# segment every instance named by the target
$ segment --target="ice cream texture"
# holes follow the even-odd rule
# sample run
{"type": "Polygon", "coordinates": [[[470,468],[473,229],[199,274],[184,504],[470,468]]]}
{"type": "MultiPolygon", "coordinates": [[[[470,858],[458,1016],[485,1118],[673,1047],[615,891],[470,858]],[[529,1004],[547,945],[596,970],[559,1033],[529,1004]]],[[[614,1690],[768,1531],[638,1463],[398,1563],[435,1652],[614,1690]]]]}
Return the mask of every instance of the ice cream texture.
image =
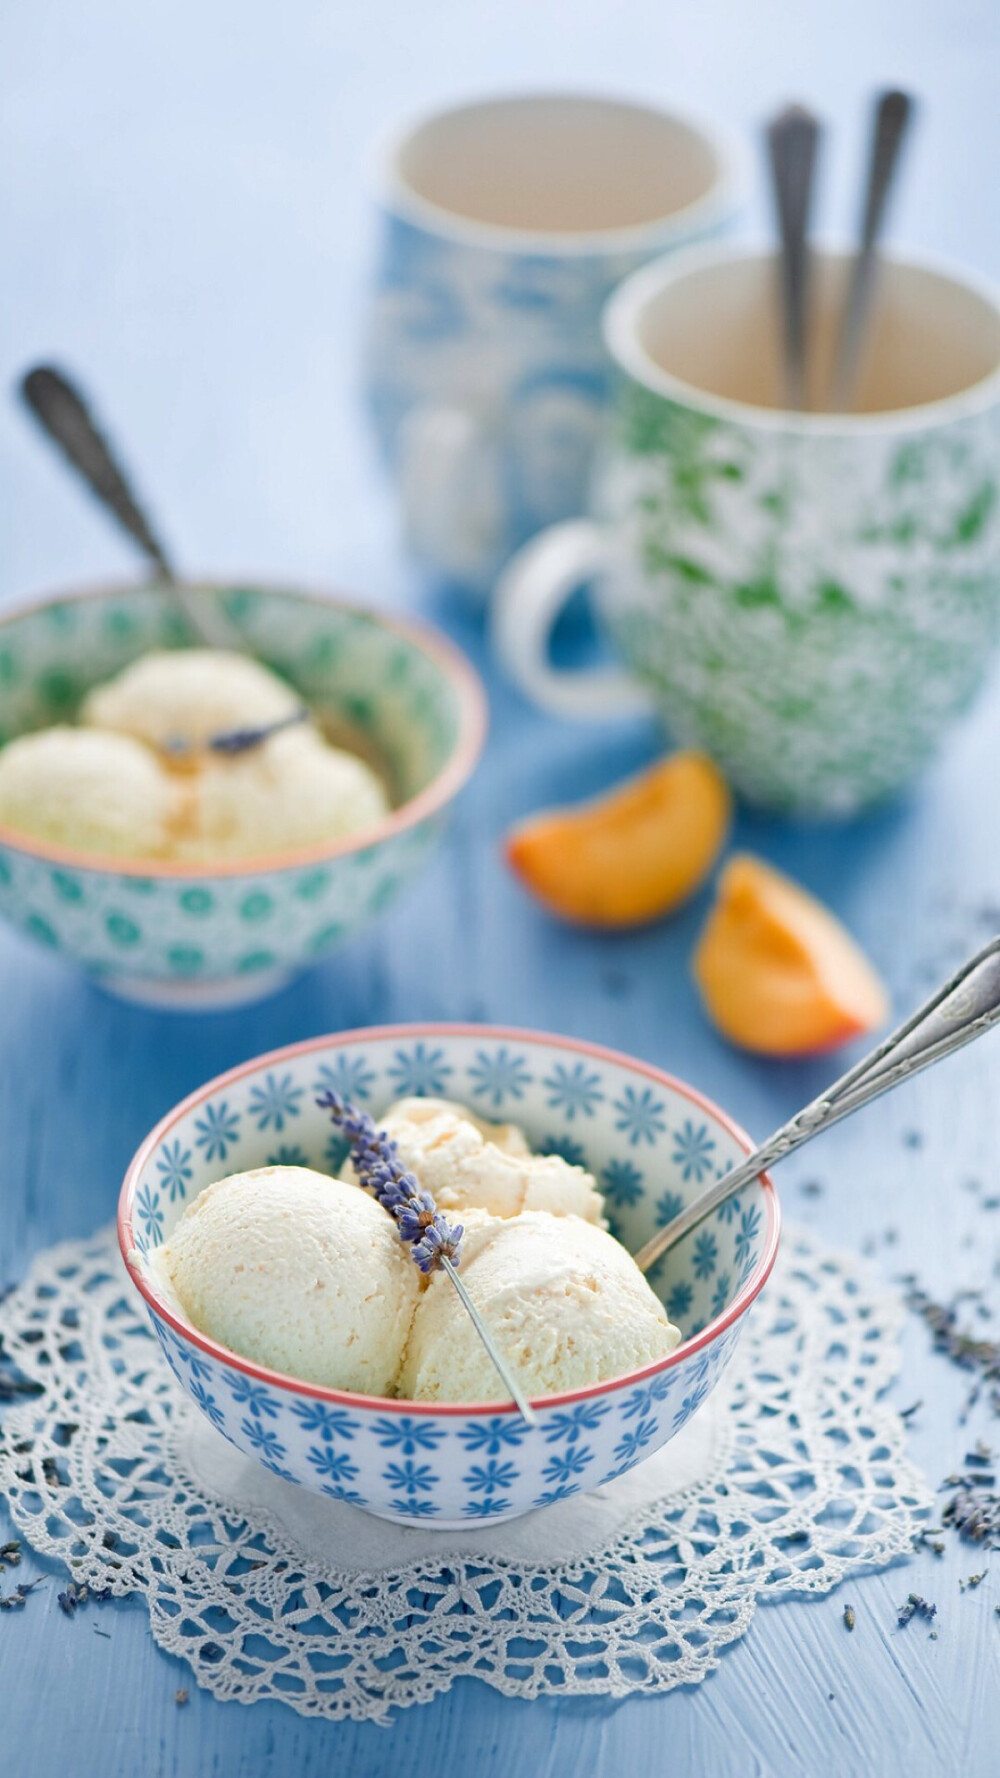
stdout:
{"type": "MultiPolygon", "coordinates": [[[[505,1400],[507,1393],[448,1276],[438,1270],[425,1280],[401,1241],[391,1215],[346,1174],[334,1179],[306,1168],[270,1166],[228,1176],[207,1188],[187,1207],[168,1240],[148,1260],[162,1288],[200,1331],[260,1365],[330,1387],[415,1400],[459,1402],[505,1400]]],[[[531,1179],[533,1156],[518,1126],[492,1124],[452,1101],[401,1100],[381,1122],[394,1133],[402,1157],[442,1210],[450,1191],[465,1227],[459,1265],[465,1288],[528,1395],[537,1398],[603,1382],[668,1356],[681,1337],[629,1254],[599,1223],[565,1207],[519,1208],[502,1167],[499,1182],[487,1149],[531,1179]],[[506,1207],[500,1215],[470,1204],[470,1191],[506,1207]],[[405,1152],[399,1136],[415,1131],[422,1145],[405,1152]]],[[[592,1176],[563,1162],[565,1198],[601,1207],[592,1176]]],[[[543,1171],[543,1194],[560,1203],[543,1171]]]]}
{"type": "Polygon", "coordinates": [[[177,787],[149,750],[129,736],[60,726],[19,737],[0,750],[0,823],[42,840],[101,855],[160,858],[169,854],[181,811],[177,787]]]}
{"type": "Polygon", "coordinates": [[[167,1243],[155,1251],[153,1267],[196,1328],[226,1347],[265,1367],[319,1385],[375,1395],[392,1394],[420,1290],[420,1274],[401,1244],[391,1217],[374,1199],[349,1184],[300,1166],[270,1166],[230,1175],[205,1188],[185,1211],[167,1243]]]}
{"type": "Polygon", "coordinates": [[[231,754],[212,751],[206,744],[215,736],[276,723],[301,711],[301,699],[285,681],[248,656],[208,649],[182,649],[147,653],[87,697],[81,710],[82,726],[55,728],[17,739],[0,751],[0,821],[30,836],[98,854],[184,861],[207,866],[243,858],[268,858],[342,839],[377,824],[390,810],[384,784],[370,766],[354,754],[330,745],[310,721],[271,735],[253,747],[231,754]]]}
{"type": "MultiPolygon", "coordinates": [[[[378,1124],[395,1142],[403,1161],[446,1214],[480,1208],[498,1218],[510,1218],[526,1210],[544,1210],[556,1215],[575,1215],[603,1227],[604,1203],[593,1176],[581,1166],[571,1164],[558,1154],[533,1154],[522,1130],[515,1124],[492,1123],[453,1101],[435,1098],[404,1098],[391,1105],[378,1124]]],[[[348,1161],[341,1177],[355,1177],[348,1161]]]]}
{"type": "MultiPolygon", "coordinates": [[[[655,1362],[673,1351],[681,1337],[629,1254],[609,1233],[574,1215],[555,1216],[543,1211],[526,1211],[504,1220],[473,1211],[466,1220],[461,1272],[469,1294],[527,1394],[533,1398],[585,1388],[655,1362]]],[[[503,1385],[481,1342],[469,1337],[467,1316],[447,1278],[435,1273],[417,1304],[397,1386],[399,1396],[418,1401],[475,1402],[505,1399],[503,1385]]]]}

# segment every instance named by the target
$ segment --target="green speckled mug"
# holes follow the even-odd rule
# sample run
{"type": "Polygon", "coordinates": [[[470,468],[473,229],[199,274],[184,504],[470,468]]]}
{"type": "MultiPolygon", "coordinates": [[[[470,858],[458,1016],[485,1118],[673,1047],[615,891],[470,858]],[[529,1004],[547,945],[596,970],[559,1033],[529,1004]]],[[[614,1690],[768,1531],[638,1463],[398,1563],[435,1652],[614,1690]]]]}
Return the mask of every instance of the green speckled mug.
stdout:
{"type": "MultiPolygon", "coordinates": [[[[529,697],[561,714],[589,717],[655,709],[677,741],[709,752],[746,800],[775,810],[817,815],[850,814],[891,795],[917,773],[984,680],[1000,627],[1000,301],[978,281],[928,262],[884,262],[853,413],[787,412],[779,407],[780,350],[773,260],[767,254],[710,248],[659,262],[625,281],[605,311],[605,338],[621,374],[617,424],[595,481],[591,518],[555,527],[525,547],[504,572],[495,595],[495,638],[500,655],[529,697]],[[554,671],[545,648],[554,619],[573,588],[595,575],[597,604],[628,671],[575,673],[554,671]]],[[[820,409],[828,381],[848,262],[831,253],[817,257],[813,287],[810,408],[820,409]]]]}

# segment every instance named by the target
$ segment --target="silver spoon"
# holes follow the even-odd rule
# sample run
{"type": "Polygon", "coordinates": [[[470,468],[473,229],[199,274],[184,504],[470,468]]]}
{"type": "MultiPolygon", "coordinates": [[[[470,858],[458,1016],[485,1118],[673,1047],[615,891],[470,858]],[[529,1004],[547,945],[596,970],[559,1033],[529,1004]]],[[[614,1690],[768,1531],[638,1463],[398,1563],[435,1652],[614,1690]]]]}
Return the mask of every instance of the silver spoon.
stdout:
{"type": "Polygon", "coordinates": [[[92,416],[83,397],[64,372],[50,365],[37,365],[21,377],[20,394],[33,417],[152,564],[197,638],[211,647],[246,651],[246,642],[225,617],[178,576],[124,472],[92,416]]]}
{"type": "Polygon", "coordinates": [[[889,191],[898,166],[903,140],[914,111],[914,100],[904,91],[892,90],[882,93],[877,101],[857,254],[854,259],[838,338],[829,404],[833,411],[848,412],[851,408],[864,335],[870,311],[877,267],[877,243],[885,216],[889,191]]]}
{"type": "Polygon", "coordinates": [[[779,233],[780,253],[780,283],[783,325],[785,396],[787,407],[800,411],[806,404],[807,318],[809,270],[808,226],[820,129],[818,119],[804,107],[792,104],[771,120],[766,133],[779,233]]]}
{"type": "Polygon", "coordinates": [[[986,1032],[1000,1020],[1000,936],[976,953],[905,1022],[811,1103],[767,1139],[751,1156],[736,1165],[651,1238],[634,1257],[643,1273],[714,1210],[766,1170],[840,1120],[986,1032]]]}

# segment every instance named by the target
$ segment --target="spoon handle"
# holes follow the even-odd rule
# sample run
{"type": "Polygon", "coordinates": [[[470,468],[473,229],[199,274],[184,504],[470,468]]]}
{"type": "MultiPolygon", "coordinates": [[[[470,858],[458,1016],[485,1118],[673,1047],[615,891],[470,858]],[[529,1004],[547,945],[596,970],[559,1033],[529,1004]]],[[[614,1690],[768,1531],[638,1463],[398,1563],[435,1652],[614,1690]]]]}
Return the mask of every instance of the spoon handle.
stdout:
{"type": "Polygon", "coordinates": [[[914,110],[913,99],[904,91],[892,90],[882,93],[877,103],[858,249],[853,262],[836,352],[830,404],[834,411],[850,411],[863,338],[871,303],[877,260],[876,248],[885,215],[888,195],[899,161],[901,146],[914,110]]]}
{"type": "Polygon", "coordinates": [[[38,424],[153,565],[199,640],[211,647],[243,649],[246,645],[230,624],[179,578],[126,476],[91,413],[84,398],[64,372],[45,364],[33,367],[21,379],[20,390],[25,403],[38,424]]]}
{"type": "Polygon", "coordinates": [[[808,279],[808,224],[819,135],[819,120],[804,107],[791,105],[773,119],[766,132],[780,240],[780,274],[787,407],[800,411],[805,405],[808,279]]]}
{"type": "Polygon", "coordinates": [[[643,1272],[719,1206],[770,1167],[864,1105],[983,1034],[1000,1020],[1000,938],[996,938],[973,956],[912,1015],[844,1075],[766,1140],[763,1145],[700,1195],[641,1248],[634,1258],[643,1272]]]}

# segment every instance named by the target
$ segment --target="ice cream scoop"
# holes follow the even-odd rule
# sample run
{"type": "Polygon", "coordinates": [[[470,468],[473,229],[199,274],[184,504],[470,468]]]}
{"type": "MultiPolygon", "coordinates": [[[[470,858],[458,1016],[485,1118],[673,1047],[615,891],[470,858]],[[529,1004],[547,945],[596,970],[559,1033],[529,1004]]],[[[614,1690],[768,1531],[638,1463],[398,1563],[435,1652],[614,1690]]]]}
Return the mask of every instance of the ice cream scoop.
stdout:
{"type": "Polygon", "coordinates": [[[374,1199],[349,1184],[303,1167],[271,1166],[230,1175],[205,1188],[186,1210],[165,1246],[155,1250],[154,1267],[193,1325],[214,1340],[266,1367],[323,1386],[376,1395],[392,1394],[420,1290],[420,1274],[403,1248],[391,1217],[374,1199]]]}
{"type": "Polygon", "coordinates": [[[389,805],[383,783],[362,759],[328,744],[314,729],[296,728],[275,735],[258,746],[232,758],[204,755],[191,779],[189,818],[178,844],[178,856],[203,861],[279,853],[343,837],[374,825],[388,813],[389,805]]]}
{"type": "MultiPolygon", "coordinates": [[[[628,1253],[609,1233],[578,1217],[530,1210],[504,1220],[473,1211],[466,1216],[461,1270],[465,1286],[493,1339],[530,1398],[573,1391],[653,1363],[674,1350],[681,1337],[628,1253]]],[[[415,1400],[475,1402],[502,1399],[502,1385],[480,1342],[468,1339],[466,1314],[445,1277],[434,1275],[417,1304],[397,1388],[398,1395],[415,1400]]]]}
{"type": "Polygon", "coordinates": [[[160,749],[205,747],[214,736],[252,725],[266,725],[294,715],[302,704],[298,695],[286,682],[250,656],[227,650],[188,648],[147,652],[89,695],[83,706],[83,721],[99,728],[127,733],[160,749]]]}
{"type": "Polygon", "coordinates": [[[0,751],[0,822],[35,838],[102,855],[159,858],[169,852],[180,808],[178,788],[150,750],[128,735],[59,726],[16,738],[0,751]]]}
{"type": "MultiPolygon", "coordinates": [[[[453,1101],[430,1098],[405,1098],[392,1105],[378,1123],[396,1144],[402,1159],[443,1211],[450,1213],[480,1208],[499,1218],[509,1218],[524,1210],[545,1210],[557,1215],[574,1214],[603,1227],[604,1202],[592,1174],[557,1155],[533,1155],[522,1130],[517,1125],[492,1123],[453,1101]]],[[[348,1161],[341,1177],[354,1178],[348,1161]]]]}

